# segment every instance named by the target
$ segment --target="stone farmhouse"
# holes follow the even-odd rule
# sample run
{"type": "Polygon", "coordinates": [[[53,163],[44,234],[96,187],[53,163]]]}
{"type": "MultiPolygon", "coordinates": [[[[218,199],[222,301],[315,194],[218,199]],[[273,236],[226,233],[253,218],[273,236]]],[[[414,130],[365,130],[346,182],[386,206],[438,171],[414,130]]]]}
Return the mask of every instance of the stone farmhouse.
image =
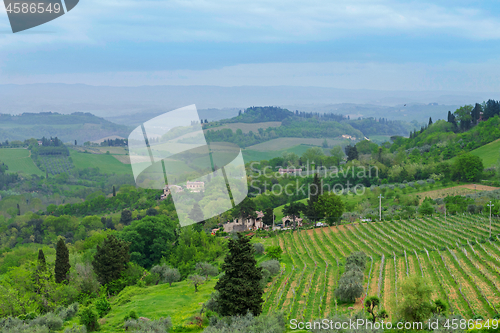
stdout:
{"type": "Polygon", "coordinates": [[[223,225],[225,232],[239,232],[251,230],[264,229],[268,227],[264,225],[262,219],[265,214],[261,211],[256,211],[258,217],[254,218],[245,219],[244,218],[242,222],[239,218],[234,219],[233,222],[228,222],[223,225]]]}

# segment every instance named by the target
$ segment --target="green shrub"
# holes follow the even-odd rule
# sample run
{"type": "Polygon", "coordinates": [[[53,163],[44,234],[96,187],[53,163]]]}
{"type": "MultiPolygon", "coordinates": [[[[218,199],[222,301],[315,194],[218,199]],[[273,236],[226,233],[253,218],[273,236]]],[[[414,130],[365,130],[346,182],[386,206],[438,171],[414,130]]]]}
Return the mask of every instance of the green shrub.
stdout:
{"type": "Polygon", "coordinates": [[[54,331],[59,330],[63,327],[63,321],[60,317],[53,313],[47,313],[46,315],[38,317],[31,321],[30,324],[32,326],[43,326],[47,327],[50,331],[54,331]]]}
{"type": "Polygon", "coordinates": [[[281,314],[277,314],[265,316],[263,315],[255,317],[250,312],[245,316],[226,317],[219,319],[216,317],[211,317],[210,324],[202,333],[222,333],[245,332],[274,333],[282,333],[286,331],[285,322],[285,317],[281,314]]]}
{"type": "Polygon", "coordinates": [[[162,333],[167,332],[172,326],[171,318],[167,318],[161,318],[157,320],[139,320],[129,319],[124,324],[125,331],[130,329],[135,332],[142,333],[162,333]]]}
{"type": "Polygon", "coordinates": [[[147,286],[151,285],[155,285],[155,284],[159,283],[159,282],[161,278],[160,274],[156,273],[152,273],[148,275],[144,278],[144,281],[147,286]]]}
{"type": "Polygon", "coordinates": [[[91,332],[95,331],[99,329],[98,319],[98,315],[95,310],[91,307],[85,307],[81,309],[80,314],[80,324],[85,326],[87,330],[87,331],[91,332]]]}
{"type": "Polygon", "coordinates": [[[138,318],[138,317],[135,311],[133,310],[131,310],[128,315],[124,317],[124,321],[133,320],[137,320],[138,318]]]}
{"type": "Polygon", "coordinates": [[[101,296],[95,303],[95,307],[100,319],[101,318],[104,317],[111,309],[111,305],[106,297],[107,296],[101,296]]]}
{"type": "Polygon", "coordinates": [[[87,333],[87,330],[85,326],[78,326],[80,325],[73,324],[73,326],[65,329],[64,333],[87,333]]]}
{"type": "Polygon", "coordinates": [[[58,312],[56,311],[63,321],[65,321],[69,320],[75,316],[78,312],[79,304],[75,302],[67,307],[68,308],[64,308],[58,312]]]}
{"type": "Polygon", "coordinates": [[[281,268],[280,264],[278,260],[272,259],[274,260],[270,260],[262,262],[260,265],[263,269],[267,269],[272,277],[276,275],[280,272],[281,268]]]}
{"type": "Polygon", "coordinates": [[[264,252],[264,248],[263,244],[259,243],[254,243],[256,244],[253,244],[255,251],[256,254],[263,254],[264,252]]]}

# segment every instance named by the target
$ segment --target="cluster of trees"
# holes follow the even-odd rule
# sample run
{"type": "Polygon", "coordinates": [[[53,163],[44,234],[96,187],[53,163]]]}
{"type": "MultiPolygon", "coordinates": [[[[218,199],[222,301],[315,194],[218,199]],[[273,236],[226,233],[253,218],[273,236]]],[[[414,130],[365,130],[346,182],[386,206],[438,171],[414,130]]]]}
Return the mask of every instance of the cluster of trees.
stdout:
{"type": "MultiPolygon", "coordinates": [[[[114,139],[109,139],[105,140],[100,143],[100,146],[127,146],[128,144],[128,139],[122,139],[116,138],[114,139]]],[[[75,141],[76,143],[76,140],[75,141]]]]}
{"type": "Polygon", "coordinates": [[[31,152],[31,157],[35,163],[40,166],[43,163],[39,160],[41,155],[56,155],[69,156],[69,150],[57,137],[53,139],[47,139],[43,138],[46,145],[39,146],[37,142],[35,143],[30,143],[29,148],[31,152]]]}
{"type": "Polygon", "coordinates": [[[408,152],[416,147],[419,151],[423,163],[436,162],[440,160],[445,160],[472,150],[500,138],[500,119],[498,114],[486,118],[483,111],[483,121],[479,122],[474,121],[472,115],[477,113],[472,106],[463,106],[453,113],[449,112],[448,121],[443,120],[439,120],[422,129],[418,132],[412,133],[411,138],[395,137],[391,138],[393,142],[389,149],[393,154],[402,151],[408,152]]]}
{"type": "MultiPolygon", "coordinates": [[[[410,124],[400,121],[395,121],[382,118],[378,119],[371,117],[353,120],[340,114],[331,113],[305,112],[296,110],[295,112],[277,107],[254,107],[248,108],[244,111],[240,110],[238,116],[230,119],[221,121],[221,123],[234,123],[238,122],[251,123],[278,121],[290,122],[297,121],[302,124],[301,119],[314,119],[331,124],[334,122],[343,123],[350,125],[346,129],[351,127],[361,132],[365,135],[379,134],[394,135],[406,135],[410,128],[410,124]]],[[[356,137],[362,137],[360,132],[356,137]]]]}
{"type": "Polygon", "coordinates": [[[398,120],[389,120],[385,118],[380,118],[378,119],[371,117],[359,119],[351,120],[347,121],[352,127],[362,132],[365,136],[376,135],[407,135],[412,125],[406,122],[398,120]]]}
{"type": "MultiPolygon", "coordinates": [[[[230,129],[223,129],[219,130],[215,129],[209,130],[204,134],[208,142],[232,142],[242,147],[246,147],[277,138],[282,137],[315,138],[336,138],[344,134],[348,134],[357,137],[362,137],[362,133],[346,123],[328,120],[323,121],[317,118],[308,118],[295,117],[284,119],[280,127],[270,127],[266,129],[259,128],[257,132],[250,131],[245,134],[239,129],[234,132],[230,129]]],[[[189,143],[196,139],[193,138],[186,138],[179,142],[189,143]]]]}
{"type": "Polygon", "coordinates": [[[11,184],[16,183],[21,180],[18,174],[8,173],[7,174],[8,168],[8,167],[5,163],[1,163],[0,166],[0,190],[5,190],[9,188],[11,184]]]}
{"type": "MultiPolygon", "coordinates": [[[[115,196],[108,198],[101,192],[95,192],[87,197],[85,201],[80,203],[70,203],[63,205],[50,205],[48,206],[45,214],[56,216],[68,215],[75,216],[84,216],[94,214],[100,214],[120,211],[124,209],[147,209],[156,205],[160,197],[160,192],[156,190],[146,190],[138,188],[138,189],[128,186],[123,186],[119,192],[115,196]]],[[[162,204],[166,205],[172,201],[166,201],[162,204]]]]}

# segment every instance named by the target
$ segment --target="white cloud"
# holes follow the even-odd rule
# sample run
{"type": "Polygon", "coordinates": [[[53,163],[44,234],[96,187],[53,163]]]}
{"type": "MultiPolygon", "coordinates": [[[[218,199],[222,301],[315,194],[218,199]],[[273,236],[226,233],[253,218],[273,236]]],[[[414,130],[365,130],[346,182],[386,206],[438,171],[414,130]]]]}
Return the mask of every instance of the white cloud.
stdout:
{"type": "MultiPolygon", "coordinates": [[[[0,44],[49,43],[60,41],[70,43],[103,43],[116,40],[153,41],[167,42],[172,41],[289,42],[333,40],[342,37],[382,35],[386,36],[406,34],[427,36],[440,34],[479,40],[500,39],[500,20],[481,8],[471,9],[458,6],[439,6],[431,3],[415,2],[406,3],[392,0],[341,0],[335,1],[313,0],[262,0],[246,1],[224,0],[169,0],[165,1],[147,0],[82,0],[73,10],[62,17],[36,29],[57,31],[52,36],[12,35],[0,39],[0,44]]],[[[5,19],[0,21],[0,30],[8,30],[8,21],[5,13],[5,19]]]]}

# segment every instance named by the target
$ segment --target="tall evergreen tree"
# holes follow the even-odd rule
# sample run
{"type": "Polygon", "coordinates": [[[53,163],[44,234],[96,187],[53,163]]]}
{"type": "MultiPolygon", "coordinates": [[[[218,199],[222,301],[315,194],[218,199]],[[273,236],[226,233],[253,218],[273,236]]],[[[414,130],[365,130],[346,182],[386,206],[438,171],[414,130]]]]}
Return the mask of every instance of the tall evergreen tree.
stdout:
{"type": "Polygon", "coordinates": [[[56,283],[61,283],[68,280],[68,274],[71,266],[69,262],[69,252],[63,239],[60,237],[56,246],[56,250],[55,273],[55,279],[56,283]]]}
{"type": "Polygon", "coordinates": [[[238,239],[229,239],[229,253],[226,257],[224,262],[222,268],[225,273],[218,281],[215,288],[219,293],[219,314],[222,316],[246,315],[248,311],[252,312],[255,317],[262,313],[263,293],[263,288],[260,282],[262,278],[262,268],[258,267],[254,255],[254,249],[248,237],[238,234],[238,239]]]}
{"type": "Polygon", "coordinates": [[[428,126],[432,125],[433,124],[432,120],[432,116],[431,118],[430,116],[428,126]]]}
{"type": "Polygon", "coordinates": [[[321,183],[318,173],[315,173],[314,176],[312,183],[309,186],[309,198],[307,202],[307,206],[305,208],[305,215],[309,217],[312,221],[317,219],[317,214],[314,206],[317,201],[318,201],[318,197],[323,193],[323,189],[321,183]]]}
{"type": "Polygon", "coordinates": [[[101,284],[107,284],[121,277],[121,273],[125,270],[126,266],[130,259],[129,248],[130,243],[117,238],[113,235],[109,235],[103,242],[102,246],[97,245],[97,251],[92,262],[93,267],[101,284]]]}
{"type": "Polygon", "coordinates": [[[350,160],[358,159],[358,152],[356,146],[347,145],[345,148],[345,152],[347,156],[347,161],[352,161],[350,160]]]}
{"type": "Polygon", "coordinates": [[[474,108],[472,112],[472,118],[473,124],[477,124],[480,118],[482,110],[482,108],[481,104],[477,103],[476,103],[474,108]]]}
{"type": "Polygon", "coordinates": [[[120,223],[121,223],[125,225],[129,225],[132,220],[132,213],[130,210],[126,209],[125,209],[121,212],[120,223]]]}
{"type": "Polygon", "coordinates": [[[46,261],[44,253],[42,249],[40,249],[38,255],[37,263],[39,271],[40,270],[45,270],[46,268],[46,261]]]}
{"type": "Polygon", "coordinates": [[[20,206],[21,205],[17,204],[17,215],[20,216],[21,215],[21,211],[20,206]]]}
{"type": "Polygon", "coordinates": [[[201,209],[200,205],[196,202],[195,202],[192,209],[188,215],[190,219],[191,219],[196,222],[205,220],[204,219],[204,215],[202,210],[201,209]]]}
{"type": "Polygon", "coordinates": [[[268,226],[272,226],[275,217],[274,213],[274,209],[272,208],[266,208],[264,212],[264,216],[262,219],[263,223],[268,226]]]}
{"type": "Polygon", "coordinates": [[[116,197],[116,190],[114,184],[112,189],[113,191],[113,197],[116,197]]]}

